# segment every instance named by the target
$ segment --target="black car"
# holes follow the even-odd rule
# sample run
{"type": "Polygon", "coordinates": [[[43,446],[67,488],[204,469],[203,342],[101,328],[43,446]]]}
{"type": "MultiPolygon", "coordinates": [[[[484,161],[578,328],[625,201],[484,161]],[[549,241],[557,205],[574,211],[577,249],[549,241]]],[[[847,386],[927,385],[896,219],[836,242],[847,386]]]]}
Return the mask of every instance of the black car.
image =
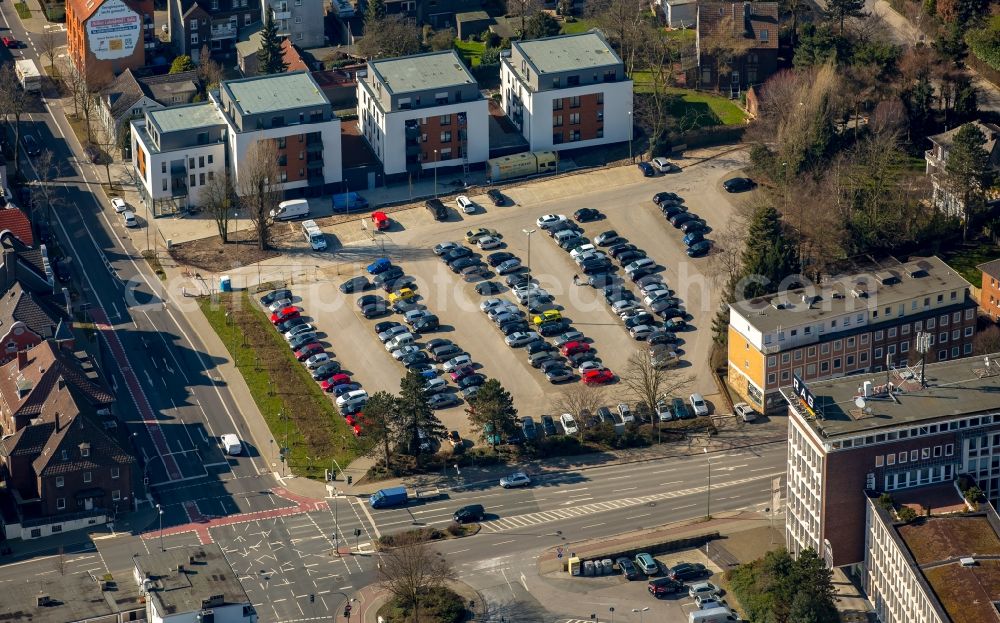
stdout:
{"type": "Polygon", "coordinates": [[[447,219],[447,209],[443,202],[436,198],[425,201],[425,207],[431,214],[435,221],[443,221],[447,219]]]}
{"type": "Polygon", "coordinates": [[[436,349],[441,347],[453,345],[453,343],[451,340],[443,338],[436,338],[431,340],[426,343],[425,347],[428,351],[432,352],[436,349]]]}
{"type": "Polygon", "coordinates": [[[286,333],[296,326],[306,323],[305,319],[298,317],[284,321],[275,326],[278,332],[283,334],[286,333]]]}
{"type": "Polygon", "coordinates": [[[556,233],[566,230],[571,230],[582,234],[582,231],[577,224],[569,220],[565,220],[560,222],[559,222],[545,230],[549,235],[550,237],[554,237],[556,233]]]}
{"type": "Polygon", "coordinates": [[[490,267],[494,267],[498,266],[504,262],[517,257],[515,254],[504,251],[500,251],[491,254],[487,256],[486,260],[490,267]]]}
{"type": "Polygon", "coordinates": [[[481,265],[481,261],[477,258],[473,257],[462,257],[448,264],[453,273],[460,273],[467,268],[481,265]]]}
{"type": "Polygon", "coordinates": [[[749,178],[741,177],[737,177],[725,181],[723,184],[725,190],[730,193],[735,193],[749,191],[758,185],[755,182],[749,178]]]}
{"type": "Polygon", "coordinates": [[[619,568],[623,575],[629,580],[639,579],[640,575],[638,570],[630,559],[623,557],[616,559],[619,568]]]}
{"type": "Polygon", "coordinates": [[[42,153],[42,147],[39,141],[31,134],[27,134],[22,137],[22,143],[26,152],[29,157],[34,157],[42,153]]]}
{"type": "Polygon", "coordinates": [[[414,277],[405,275],[397,279],[389,281],[385,281],[382,283],[382,287],[385,292],[392,292],[404,288],[417,289],[416,281],[414,277]]]}
{"type": "Polygon", "coordinates": [[[656,170],[650,163],[646,162],[639,162],[637,165],[639,169],[645,177],[652,177],[656,176],[656,170]]]}
{"type": "Polygon", "coordinates": [[[697,216],[691,213],[687,212],[681,212],[676,214],[668,219],[671,225],[672,225],[676,228],[679,228],[686,222],[697,218],[697,216]]]}
{"type": "Polygon", "coordinates": [[[636,270],[629,276],[634,283],[638,283],[642,279],[646,278],[650,276],[656,275],[654,266],[649,268],[636,270]]]}
{"type": "Polygon", "coordinates": [[[478,373],[475,373],[459,379],[456,383],[460,389],[464,389],[475,386],[480,386],[484,384],[487,378],[482,374],[478,373]]]}
{"type": "Polygon", "coordinates": [[[574,354],[569,356],[568,359],[573,368],[578,368],[583,362],[594,361],[598,359],[596,353],[592,350],[574,354]]]}
{"type": "Polygon", "coordinates": [[[504,324],[499,327],[501,333],[505,336],[509,336],[514,333],[521,332],[526,332],[531,330],[526,322],[520,320],[516,320],[504,324]]]}
{"type": "Polygon", "coordinates": [[[573,213],[574,219],[580,222],[587,222],[597,220],[603,218],[603,214],[598,210],[591,208],[582,208],[573,213]]]}
{"type": "Polygon", "coordinates": [[[341,364],[336,361],[329,361],[316,368],[312,373],[312,378],[317,381],[325,380],[341,371],[341,364]]]}
{"type": "Polygon", "coordinates": [[[687,207],[679,204],[665,204],[661,206],[661,210],[665,218],[669,219],[678,214],[687,211],[687,207]]]}
{"type": "Polygon", "coordinates": [[[442,261],[447,264],[449,264],[459,259],[473,255],[473,251],[467,247],[462,246],[447,252],[441,256],[442,261]]]}
{"type": "Polygon", "coordinates": [[[536,340],[529,343],[524,347],[525,352],[530,355],[540,352],[553,350],[555,348],[550,344],[543,340],[536,340]]]}
{"type": "Polygon", "coordinates": [[[501,206],[505,204],[506,200],[505,196],[497,189],[489,189],[486,194],[495,206],[501,206]]]}
{"type": "Polygon", "coordinates": [[[680,228],[685,234],[698,232],[703,233],[708,230],[708,226],[704,219],[697,217],[683,223],[680,228]]]}
{"type": "Polygon", "coordinates": [[[404,314],[410,311],[426,309],[426,306],[416,301],[412,298],[408,299],[402,299],[395,302],[392,306],[393,311],[400,314],[404,314]]]}
{"type": "Polygon", "coordinates": [[[554,320],[545,322],[538,326],[536,330],[542,337],[551,337],[561,334],[567,327],[567,323],[562,320],[554,320]]]}
{"type": "Polygon", "coordinates": [[[370,304],[365,306],[361,309],[363,316],[367,319],[372,319],[387,314],[389,310],[387,306],[383,303],[381,304],[370,304]]]}
{"type": "Polygon", "coordinates": [[[589,243],[589,239],[583,236],[574,236],[562,240],[558,244],[560,248],[566,251],[569,251],[575,248],[589,243]]]}
{"type": "Polygon", "coordinates": [[[365,291],[371,288],[373,286],[366,276],[358,276],[350,279],[340,285],[339,288],[342,293],[347,294],[361,291],[365,291]]]}
{"type": "Polygon", "coordinates": [[[650,313],[643,312],[627,318],[626,318],[624,322],[625,327],[628,329],[641,325],[654,323],[656,321],[650,313]]]}
{"type": "Polygon", "coordinates": [[[657,329],[647,337],[647,342],[649,345],[666,344],[678,343],[679,339],[674,333],[661,329],[657,329]]]}
{"type": "Polygon", "coordinates": [[[495,294],[501,292],[503,288],[500,284],[492,281],[485,281],[487,282],[482,282],[476,285],[475,289],[478,295],[485,296],[495,294]]]}
{"type": "Polygon", "coordinates": [[[636,250],[630,250],[619,255],[616,259],[624,266],[636,260],[648,257],[644,251],[636,250]]]}
{"type": "Polygon", "coordinates": [[[60,283],[66,283],[70,281],[72,276],[70,268],[71,260],[70,258],[64,258],[64,259],[56,261],[52,263],[53,270],[56,278],[60,283]]]}
{"type": "Polygon", "coordinates": [[[597,410],[597,414],[601,421],[605,423],[611,424],[615,424],[615,420],[609,408],[602,406],[597,410]]]}
{"type": "Polygon", "coordinates": [[[370,305],[376,304],[380,304],[385,305],[386,301],[381,297],[377,295],[364,295],[359,297],[357,301],[357,305],[360,309],[370,305]]]}
{"type": "Polygon", "coordinates": [[[557,435],[557,430],[553,418],[549,415],[542,415],[540,419],[541,419],[541,426],[546,436],[557,435]]]}
{"type": "Polygon", "coordinates": [[[611,245],[606,251],[607,255],[617,260],[621,254],[638,250],[638,249],[634,244],[626,243],[620,243],[622,244],[611,245]]]}
{"type": "Polygon", "coordinates": [[[660,204],[671,201],[676,202],[682,202],[683,200],[680,196],[675,193],[671,192],[657,192],[653,197],[653,202],[659,205],[660,204]]]}
{"type": "Polygon", "coordinates": [[[427,316],[418,320],[413,323],[413,329],[420,333],[424,333],[437,330],[440,326],[440,322],[437,316],[431,315],[432,316],[427,316]]]}
{"type": "Polygon", "coordinates": [[[709,575],[707,568],[702,563],[680,563],[666,571],[666,576],[677,581],[687,581],[703,577],[709,575]]]}
{"type": "Polygon", "coordinates": [[[382,287],[385,282],[392,282],[397,280],[404,276],[404,273],[403,269],[397,266],[393,266],[373,278],[373,284],[377,287],[382,287]]]}
{"type": "Polygon", "coordinates": [[[417,352],[404,356],[399,362],[408,368],[416,365],[428,363],[429,359],[426,353],[422,351],[417,351],[417,352]]]}
{"type": "Polygon", "coordinates": [[[610,272],[613,268],[611,262],[605,258],[600,259],[588,260],[581,265],[581,272],[586,275],[593,275],[593,274],[610,272]]]}
{"type": "Polygon", "coordinates": [[[589,275],[587,282],[592,288],[602,288],[620,282],[620,277],[613,273],[597,273],[599,274],[589,275]]]}
{"type": "Polygon", "coordinates": [[[476,521],[481,521],[485,516],[485,511],[483,506],[479,504],[474,504],[461,507],[455,512],[453,517],[455,522],[460,523],[464,523],[476,521]]]}
{"type": "Polygon", "coordinates": [[[542,361],[537,367],[543,372],[547,374],[550,370],[566,368],[567,366],[566,362],[561,358],[553,358],[542,361]]]}
{"type": "Polygon", "coordinates": [[[287,289],[277,289],[265,295],[259,299],[262,306],[269,306],[276,301],[287,299],[291,300],[293,295],[291,290],[287,289]]]}
{"type": "Polygon", "coordinates": [[[442,346],[431,350],[431,353],[435,361],[439,363],[444,363],[460,355],[464,352],[461,348],[453,344],[451,345],[442,346]]]}
{"type": "Polygon", "coordinates": [[[523,272],[512,274],[506,277],[505,282],[507,286],[512,288],[522,284],[533,282],[533,279],[530,273],[523,272]]]}

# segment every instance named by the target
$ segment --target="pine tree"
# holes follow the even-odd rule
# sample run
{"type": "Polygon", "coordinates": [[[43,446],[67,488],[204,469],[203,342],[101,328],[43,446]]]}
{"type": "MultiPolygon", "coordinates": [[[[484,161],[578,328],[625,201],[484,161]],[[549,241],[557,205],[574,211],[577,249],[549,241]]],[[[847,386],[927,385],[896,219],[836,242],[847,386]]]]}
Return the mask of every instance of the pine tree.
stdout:
{"type": "Polygon", "coordinates": [[[736,293],[737,297],[752,298],[776,292],[784,279],[799,272],[800,266],[798,254],[794,243],[784,232],[780,216],[777,210],[771,206],[764,206],[756,209],[750,220],[742,260],[744,279],[743,291],[736,293]]]}
{"type": "Polygon", "coordinates": [[[983,192],[991,182],[990,154],[984,149],[986,138],[978,126],[970,123],[962,126],[955,136],[945,165],[947,186],[953,197],[961,198],[963,215],[963,239],[967,238],[970,222],[981,208],[983,192]]]}
{"type": "Polygon", "coordinates": [[[273,74],[285,72],[288,67],[283,58],[281,41],[277,33],[277,27],[273,19],[273,15],[270,10],[266,10],[266,20],[261,32],[261,47],[257,54],[259,74],[273,74]]]}
{"type": "Polygon", "coordinates": [[[835,19],[839,21],[840,34],[843,35],[845,18],[848,16],[860,17],[866,14],[863,11],[865,4],[864,0],[829,0],[827,3],[827,12],[835,19]]]}
{"type": "Polygon", "coordinates": [[[505,390],[497,379],[489,379],[480,388],[477,394],[469,401],[470,406],[466,411],[472,424],[473,429],[479,433],[481,439],[492,442],[494,450],[501,435],[505,437],[516,430],[517,422],[517,410],[514,406],[511,394],[505,390]]]}
{"type": "Polygon", "coordinates": [[[364,430],[364,440],[368,445],[365,449],[366,456],[374,456],[381,454],[387,470],[390,470],[391,451],[392,445],[398,436],[397,414],[398,408],[396,397],[384,391],[379,391],[369,397],[365,405],[362,423],[364,430]]]}
{"type": "Polygon", "coordinates": [[[400,388],[400,395],[397,401],[399,420],[399,435],[400,445],[406,449],[409,454],[420,457],[421,453],[421,439],[418,431],[422,431],[430,439],[443,439],[447,432],[443,425],[428,405],[424,389],[425,381],[419,372],[409,371],[401,381],[400,388]]]}
{"type": "Polygon", "coordinates": [[[385,9],[384,0],[368,0],[365,17],[365,25],[366,35],[370,25],[376,24],[385,17],[385,9]]]}

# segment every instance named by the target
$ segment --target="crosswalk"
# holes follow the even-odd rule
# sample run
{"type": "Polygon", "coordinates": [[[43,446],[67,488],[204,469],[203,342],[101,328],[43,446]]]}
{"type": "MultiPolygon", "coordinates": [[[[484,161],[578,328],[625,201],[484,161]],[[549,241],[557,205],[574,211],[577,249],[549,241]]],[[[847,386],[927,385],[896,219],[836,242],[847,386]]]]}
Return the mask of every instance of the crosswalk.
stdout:
{"type": "MultiPolygon", "coordinates": [[[[691,495],[702,494],[707,491],[707,486],[695,487],[648,495],[560,508],[485,521],[481,525],[484,530],[495,533],[513,530],[605,512],[629,507],[633,507],[691,495]]],[[[773,473],[726,482],[717,486],[719,488],[736,486],[774,477],[783,472],[773,473]]]]}

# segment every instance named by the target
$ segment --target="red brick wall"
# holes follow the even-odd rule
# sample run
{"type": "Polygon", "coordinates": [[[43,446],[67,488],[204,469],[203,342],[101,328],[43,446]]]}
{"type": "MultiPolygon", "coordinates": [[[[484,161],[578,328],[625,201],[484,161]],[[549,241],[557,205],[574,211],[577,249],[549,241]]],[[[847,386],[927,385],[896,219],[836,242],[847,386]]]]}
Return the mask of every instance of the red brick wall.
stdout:
{"type": "Polygon", "coordinates": [[[996,322],[1000,317],[1000,280],[984,272],[982,275],[982,279],[980,299],[980,308],[992,321],[996,322]]]}
{"type": "Polygon", "coordinates": [[[573,106],[573,101],[571,97],[562,98],[562,109],[552,111],[553,121],[553,135],[562,134],[562,143],[570,143],[573,131],[579,131],[580,135],[579,140],[583,141],[598,138],[598,130],[602,130],[604,126],[603,120],[598,113],[603,113],[603,103],[600,103],[600,94],[579,95],[579,106],[573,106]],[[578,123],[573,123],[573,114],[579,114],[579,119],[578,123]],[[561,125],[556,125],[559,117],[563,118],[561,125]]]}
{"type": "Polygon", "coordinates": [[[422,162],[432,164],[437,161],[460,158],[462,142],[461,135],[467,128],[466,123],[460,123],[458,113],[450,114],[450,123],[441,123],[442,115],[429,116],[423,119],[420,125],[421,139],[422,162]],[[441,152],[442,148],[451,148],[451,156],[442,156],[441,152]],[[443,132],[451,132],[450,140],[442,140],[441,136],[443,132]],[[439,153],[434,153],[435,148],[439,153]]]}
{"type": "Polygon", "coordinates": [[[84,471],[71,472],[63,475],[64,487],[57,487],[56,476],[38,477],[38,485],[41,496],[42,514],[49,516],[75,513],[85,510],[84,505],[77,503],[76,492],[93,489],[102,489],[105,493],[102,498],[94,500],[94,507],[113,510],[115,503],[112,499],[112,491],[119,490],[122,498],[118,503],[119,512],[127,511],[131,503],[132,487],[130,466],[120,466],[119,477],[115,479],[111,477],[111,469],[107,467],[98,467],[91,470],[92,482],[84,482],[84,471]],[[64,498],[66,506],[63,510],[57,508],[59,498],[64,498]]]}
{"type": "Polygon", "coordinates": [[[42,342],[41,337],[21,325],[22,326],[14,326],[5,334],[0,339],[0,365],[5,364],[15,358],[17,352],[29,350],[42,342]],[[8,350],[7,346],[13,344],[16,348],[8,350]]]}

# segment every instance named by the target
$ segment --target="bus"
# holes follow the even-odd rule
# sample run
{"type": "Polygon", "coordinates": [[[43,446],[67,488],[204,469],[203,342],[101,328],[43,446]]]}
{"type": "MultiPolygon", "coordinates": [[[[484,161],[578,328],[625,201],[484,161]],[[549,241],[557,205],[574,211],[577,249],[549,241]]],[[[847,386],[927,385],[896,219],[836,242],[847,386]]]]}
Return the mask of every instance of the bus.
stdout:
{"type": "Polygon", "coordinates": [[[16,60],[15,67],[16,74],[24,90],[30,92],[36,92],[41,90],[41,85],[42,77],[34,61],[29,59],[16,60]]]}

